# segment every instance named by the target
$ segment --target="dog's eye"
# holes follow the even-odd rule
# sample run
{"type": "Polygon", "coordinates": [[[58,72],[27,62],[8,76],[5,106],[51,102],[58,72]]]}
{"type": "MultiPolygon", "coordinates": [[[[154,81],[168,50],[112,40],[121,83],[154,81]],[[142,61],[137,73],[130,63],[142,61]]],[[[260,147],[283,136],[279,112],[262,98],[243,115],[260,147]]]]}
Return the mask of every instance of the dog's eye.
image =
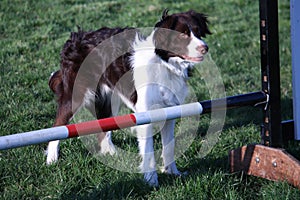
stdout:
{"type": "Polygon", "coordinates": [[[202,37],[202,33],[199,31],[198,30],[197,36],[200,40],[202,37]]]}
{"type": "Polygon", "coordinates": [[[179,37],[185,39],[189,38],[189,37],[187,33],[181,33],[180,32],[179,37]]]}

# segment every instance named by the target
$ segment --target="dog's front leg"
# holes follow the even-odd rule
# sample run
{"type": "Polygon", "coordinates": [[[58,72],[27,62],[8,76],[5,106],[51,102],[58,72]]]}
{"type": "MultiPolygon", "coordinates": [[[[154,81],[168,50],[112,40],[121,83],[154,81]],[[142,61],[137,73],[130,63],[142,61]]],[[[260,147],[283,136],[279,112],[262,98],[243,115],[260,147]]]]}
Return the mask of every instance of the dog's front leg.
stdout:
{"type": "Polygon", "coordinates": [[[174,153],[175,145],[174,131],[175,125],[175,120],[169,120],[167,121],[166,121],[164,126],[161,131],[162,144],[163,148],[162,153],[163,162],[164,166],[163,171],[164,172],[168,174],[173,174],[177,176],[180,176],[181,174],[178,170],[176,166],[174,153]]]}
{"type": "MultiPolygon", "coordinates": [[[[67,103],[61,104],[59,104],[57,112],[56,120],[55,121],[54,126],[59,126],[68,124],[68,123],[72,117],[73,116],[71,104],[71,101],[67,101],[67,103]]],[[[47,150],[46,152],[47,156],[46,163],[49,165],[54,163],[58,160],[59,152],[59,140],[54,140],[56,141],[50,141],[48,144],[47,150]]]]}
{"type": "Polygon", "coordinates": [[[158,178],[156,170],[156,164],[155,160],[153,144],[153,140],[152,125],[150,124],[148,125],[144,125],[136,127],[137,135],[139,144],[139,148],[140,154],[142,158],[142,162],[140,166],[141,172],[144,173],[144,178],[147,183],[152,186],[158,186],[158,178]]]}

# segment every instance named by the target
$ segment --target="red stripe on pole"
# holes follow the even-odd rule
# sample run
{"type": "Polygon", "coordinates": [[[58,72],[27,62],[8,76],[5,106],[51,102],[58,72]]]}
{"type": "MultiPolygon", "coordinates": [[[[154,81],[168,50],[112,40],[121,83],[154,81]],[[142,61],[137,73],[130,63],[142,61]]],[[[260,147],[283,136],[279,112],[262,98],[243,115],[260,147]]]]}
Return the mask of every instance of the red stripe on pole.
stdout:
{"type": "Polygon", "coordinates": [[[136,119],[134,115],[133,114],[129,114],[127,115],[119,116],[108,118],[97,120],[85,122],[77,124],[75,124],[67,125],[68,131],[69,131],[68,138],[77,137],[81,135],[86,135],[98,132],[103,132],[129,127],[136,125],[136,119]]]}

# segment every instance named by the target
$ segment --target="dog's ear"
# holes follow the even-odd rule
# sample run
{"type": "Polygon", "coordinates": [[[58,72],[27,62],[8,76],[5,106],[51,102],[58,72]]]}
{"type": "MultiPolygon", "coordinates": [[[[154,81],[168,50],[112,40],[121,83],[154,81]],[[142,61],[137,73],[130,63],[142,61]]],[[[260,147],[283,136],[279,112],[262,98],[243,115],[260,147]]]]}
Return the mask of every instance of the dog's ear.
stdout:
{"type": "Polygon", "coordinates": [[[164,9],[164,11],[163,11],[161,19],[164,20],[168,15],[169,10],[168,9],[164,9]]]}
{"type": "Polygon", "coordinates": [[[205,34],[212,34],[209,29],[208,26],[209,23],[207,15],[200,13],[197,12],[193,10],[189,10],[191,11],[188,11],[188,14],[196,21],[200,28],[201,36],[204,37],[207,35],[205,34]]]}
{"type": "Polygon", "coordinates": [[[155,27],[161,27],[163,23],[169,15],[168,14],[169,10],[168,9],[164,9],[164,10],[161,17],[160,21],[155,24],[155,27]]]}

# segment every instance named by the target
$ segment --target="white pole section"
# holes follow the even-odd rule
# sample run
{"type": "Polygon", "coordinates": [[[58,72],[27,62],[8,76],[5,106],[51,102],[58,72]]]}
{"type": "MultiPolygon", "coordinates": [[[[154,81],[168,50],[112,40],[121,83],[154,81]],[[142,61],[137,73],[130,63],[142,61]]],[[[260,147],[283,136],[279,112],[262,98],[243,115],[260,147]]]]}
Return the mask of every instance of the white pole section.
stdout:
{"type": "Polygon", "coordinates": [[[106,131],[113,130],[140,125],[152,123],[184,117],[202,114],[203,110],[202,105],[198,102],[192,103],[170,107],[152,110],[145,112],[130,114],[102,119],[84,122],[77,124],[72,124],[64,126],[56,127],[21,133],[9,135],[4,136],[0,137],[0,150],[4,150],[14,148],[31,145],[57,140],[65,139],[75,137],[82,135],[86,135],[96,133],[102,131],[106,131]]]}

